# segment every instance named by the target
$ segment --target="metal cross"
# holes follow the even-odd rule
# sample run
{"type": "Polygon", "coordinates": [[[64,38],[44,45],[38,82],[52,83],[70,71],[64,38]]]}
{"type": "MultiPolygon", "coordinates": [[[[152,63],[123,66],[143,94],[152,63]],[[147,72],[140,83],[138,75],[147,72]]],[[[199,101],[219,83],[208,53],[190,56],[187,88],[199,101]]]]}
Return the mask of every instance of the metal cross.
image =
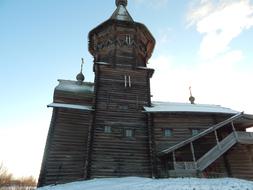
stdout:
{"type": "Polygon", "coordinates": [[[191,86],[189,87],[190,95],[191,97],[192,95],[191,86]]]}
{"type": "Polygon", "coordinates": [[[82,61],[81,66],[81,73],[83,69],[83,64],[85,63],[84,60],[84,58],[81,58],[81,63],[82,61]]]}

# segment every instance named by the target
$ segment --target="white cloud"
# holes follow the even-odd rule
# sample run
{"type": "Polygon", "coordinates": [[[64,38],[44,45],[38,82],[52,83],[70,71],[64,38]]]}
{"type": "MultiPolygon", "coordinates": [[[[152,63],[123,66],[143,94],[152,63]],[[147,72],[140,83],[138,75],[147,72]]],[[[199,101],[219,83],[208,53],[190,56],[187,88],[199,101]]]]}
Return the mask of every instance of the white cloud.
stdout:
{"type": "Polygon", "coordinates": [[[211,104],[216,104],[231,108],[240,111],[244,111],[247,113],[253,113],[253,102],[251,100],[253,96],[253,91],[249,91],[249,81],[253,81],[253,77],[250,71],[244,70],[238,73],[238,68],[237,61],[243,59],[240,51],[234,51],[223,56],[223,57],[204,64],[197,64],[191,69],[180,66],[180,64],[176,63],[172,56],[168,56],[160,55],[150,60],[150,67],[155,69],[155,73],[151,81],[151,92],[153,96],[152,100],[165,101],[188,102],[189,94],[189,86],[192,86],[193,94],[196,99],[196,103],[211,104]]]}
{"type": "Polygon", "coordinates": [[[218,2],[214,1],[203,1],[203,0],[197,3],[194,8],[192,8],[189,14],[187,20],[192,27],[194,25],[199,33],[203,35],[203,38],[200,47],[199,53],[201,58],[205,60],[211,59],[221,55],[230,51],[230,44],[232,40],[240,35],[243,31],[252,27],[253,25],[253,6],[249,0],[219,0],[218,2]]]}

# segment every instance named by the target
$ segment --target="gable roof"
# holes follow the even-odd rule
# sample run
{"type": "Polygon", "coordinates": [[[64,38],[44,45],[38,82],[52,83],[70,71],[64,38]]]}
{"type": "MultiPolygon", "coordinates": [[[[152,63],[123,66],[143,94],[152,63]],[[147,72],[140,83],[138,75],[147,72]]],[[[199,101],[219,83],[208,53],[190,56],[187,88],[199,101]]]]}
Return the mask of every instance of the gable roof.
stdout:
{"type": "Polygon", "coordinates": [[[61,91],[73,93],[84,94],[89,95],[93,95],[94,93],[94,83],[88,82],[83,82],[80,84],[78,84],[78,81],[65,80],[59,79],[59,83],[55,88],[56,91],[61,91]]]}
{"type": "Polygon", "coordinates": [[[144,107],[145,112],[189,112],[208,113],[219,113],[232,114],[236,114],[240,112],[233,110],[229,108],[222,107],[219,105],[201,104],[180,103],[175,102],[152,102],[152,103],[151,107],[144,107]]]}

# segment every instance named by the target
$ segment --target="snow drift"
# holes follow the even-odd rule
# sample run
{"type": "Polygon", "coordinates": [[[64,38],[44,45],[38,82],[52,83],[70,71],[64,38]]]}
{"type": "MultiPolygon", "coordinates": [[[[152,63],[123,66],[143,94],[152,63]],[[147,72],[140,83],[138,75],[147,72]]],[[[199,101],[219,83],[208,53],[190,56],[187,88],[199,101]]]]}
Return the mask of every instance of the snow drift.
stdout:
{"type": "Polygon", "coordinates": [[[122,178],[118,178],[96,179],[90,180],[59,185],[41,187],[36,190],[83,190],[87,189],[92,190],[253,190],[253,182],[239,179],[229,178],[215,179],[193,178],[181,178],[159,179],[155,179],[135,177],[126,177],[122,178]]]}

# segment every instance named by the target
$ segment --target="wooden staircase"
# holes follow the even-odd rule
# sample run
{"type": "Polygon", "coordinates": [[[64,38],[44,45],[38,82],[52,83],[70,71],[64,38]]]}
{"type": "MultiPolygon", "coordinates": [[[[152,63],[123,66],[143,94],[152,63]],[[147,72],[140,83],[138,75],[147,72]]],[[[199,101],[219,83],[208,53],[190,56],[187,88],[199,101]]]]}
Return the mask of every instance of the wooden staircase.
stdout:
{"type": "Polygon", "coordinates": [[[188,139],[173,146],[168,149],[164,150],[159,153],[160,156],[165,155],[172,152],[173,160],[174,170],[169,170],[169,177],[195,177],[200,176],[202,172],[216,160],[237,143],[246,144],[253,144],[253,133],[241,131],[236,131],[232,122],[241,117],[242,117],[243,113],[239,113],[230,118],[207,129],[201,133],[188,139]],[[196,161],[194,150],[193,142],[198,139],[208,134],[212,133],[214,132],[216,139],[217,144],[196,161]],[[178,149],[190,144],[193,160],[192,162],[176,162],[175,153],[178,149]],[[217,129],[224,127],[226,127],[230,122],[233,130],[233,131],[223,139],[220,142],[217,136],[217,129]]]}

